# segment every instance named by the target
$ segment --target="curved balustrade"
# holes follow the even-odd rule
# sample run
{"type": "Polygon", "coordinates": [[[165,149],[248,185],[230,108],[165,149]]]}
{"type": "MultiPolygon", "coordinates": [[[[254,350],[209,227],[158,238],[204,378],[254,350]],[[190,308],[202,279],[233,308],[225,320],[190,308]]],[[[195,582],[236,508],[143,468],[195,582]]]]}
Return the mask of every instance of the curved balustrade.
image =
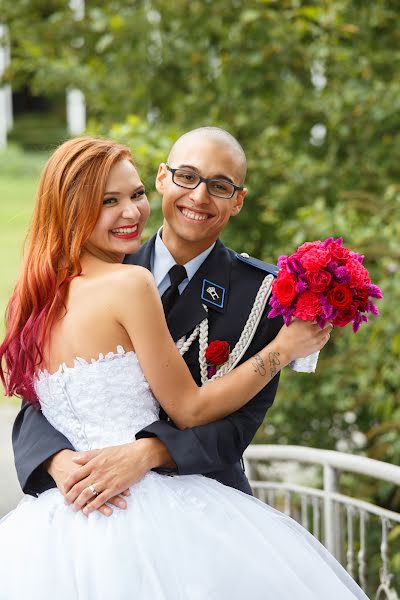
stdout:
{"type": "Polygon", "coordinates": [[[293,517],[318,538],[344,566],[371,598],[378,600],[400,600],[395,588],[399,585],[399,573],[395,574],[390,558],[399,542],[399,535],[391,548],[390,529],[394,526],[400,528],[400,513],[385,509],[363,499],[341,493],[340,476],[345,472],[400,486],[400,467],[364,457],[332,451],[295,446],[253,445],[246,450],[244,457],[247,473],[255,495],[263,501],[293,517]],[[312,465],[315,469],[312,485],[288,481],[288,477],[278,480],[270,481],[270,466],[281,462],[312,465]]]}

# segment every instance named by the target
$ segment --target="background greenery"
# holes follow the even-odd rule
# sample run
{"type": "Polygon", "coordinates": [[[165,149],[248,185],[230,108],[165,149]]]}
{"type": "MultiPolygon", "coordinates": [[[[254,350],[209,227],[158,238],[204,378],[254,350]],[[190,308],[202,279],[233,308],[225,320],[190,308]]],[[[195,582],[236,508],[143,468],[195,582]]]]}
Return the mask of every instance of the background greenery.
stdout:
{"type": "MultiPolygon", "coordinates": [[[[398,2],[389,0],[273,1],[210,0],[206,1],[125,0],[86,0],[85,19],[75,22],[66,0],[2,0],[3,19],[10,27],[13,61],[4,78],[16,88],[27,85],[33,93],[59,97],[67,86],[77,86],[85,92],[90,120],[89,131],[128,142],[145,181],[151,189],[158,162],[165,159],[170,145],[183,131],[206,124],[223,126],[239,138],[249,159],[247,207],[224,234],[224,241],[238,251],[245,251],[271,262],[281,253],[288,253],[305,240],[344,235],[345,244],[366,255],[366,265],[386,296],[380,304],[382,314],[354,336],[350,330],[335,330],[330,345],[323,352],[315,376],[284,373],[275,405],[257,436],[257,442],[290,443],[360,452],[399,464],[400,442],[400,284],[399,280],[400,236],[399,134],[400,116],[400,35],[398,2]]],[[[17,269],[15,259],[5,260],[19,242],[32,197],[33,171],[42,158],[34,155],[22,160],[14,151],[0,172],[1,196],[2,303],[17,269]],[[13,174],[13,159],[19,164],[13,174]]],[[[51,147],[63,137],[62,127],[46,125],[42,115],[35,131],[25,142],[28,148],[51,147]]],[[[367,492],[389,508],[400,509],[399,490],[385,486],[367,492]]],[[[154,230],[160,221],[159,200],[152,191],[153,216],[147,231],[154,230]]],[[[20,126],[15,138],[24,143],[24,128],[20,126]]]]}

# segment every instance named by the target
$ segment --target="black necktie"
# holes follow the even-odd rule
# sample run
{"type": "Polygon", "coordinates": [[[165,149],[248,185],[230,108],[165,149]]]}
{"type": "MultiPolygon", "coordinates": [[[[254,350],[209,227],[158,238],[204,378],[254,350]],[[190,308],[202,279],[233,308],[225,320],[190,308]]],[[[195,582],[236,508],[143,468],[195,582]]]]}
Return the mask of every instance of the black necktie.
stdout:
{"type": "Polygon", "coordinates": [[[171,279],[171,285],[166,290],[163,294],[161,298],[164,309],[165,315],[167,316],[173,305],[179,296],[179,292],[178,287],[187,276],[187,273],[185,267],[181,265],[175,264],[169,271],[170,281],[171,279]]]}

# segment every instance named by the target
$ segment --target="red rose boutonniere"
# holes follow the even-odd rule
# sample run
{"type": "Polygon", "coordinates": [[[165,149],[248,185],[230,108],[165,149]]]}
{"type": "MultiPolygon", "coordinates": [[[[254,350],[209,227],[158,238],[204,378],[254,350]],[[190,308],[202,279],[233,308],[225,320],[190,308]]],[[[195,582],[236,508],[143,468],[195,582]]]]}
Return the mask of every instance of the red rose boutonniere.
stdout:
{"type": "Polygon", "coordinates": [[[205,358],[208,365],[208,378],[210,379],[217,372],[217,368],[226,362],[229,358],[230,348],[229,343],[225,341],[215,340],[208,345],[205,351],[205,358]]]}

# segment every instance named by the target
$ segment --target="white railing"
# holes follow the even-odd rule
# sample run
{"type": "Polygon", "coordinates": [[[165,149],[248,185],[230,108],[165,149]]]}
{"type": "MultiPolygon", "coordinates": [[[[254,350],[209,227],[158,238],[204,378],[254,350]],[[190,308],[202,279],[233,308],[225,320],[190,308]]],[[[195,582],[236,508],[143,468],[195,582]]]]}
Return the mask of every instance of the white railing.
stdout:
{"type": "MultiPolygon", "coordinates": [[[[395,588],[400,582],[395,580],[396,573],[391,560],[396,544],[400,544],[400,534],[392,543],[389,532],[393,525],[400,529],[400,513],[385,509],[369,501],[341,493],[340,480],[347,473],[368,477],[368,481],[389,482],[394,486],[400,486],[400,467],[363,457],[332,451],[295,446],[251,445],[244,454],[246,469],[254,494],[263,501],[293,517],[318,538],[345,567],[365,591],[377,600],[399,600],[395,588]],[[296,462],[313,466],[308,476],[313,481],[305,486],[304,481],[291,482],[288,467],[296,462]],[[279,467],[281,477],[276,476],[277,465],[282,465],[282,461],[287,467],[279,467]],[[276,472],[271,480],[271,472],[276,472]]],[[[301,468],[296,466],[295,479],[301,478],[301,468]]],[[[397,560],[400,561],[400,546],[397,550],[397,560]]],[[[374,489],[369,482],[369,491],[374,489]]]]}

